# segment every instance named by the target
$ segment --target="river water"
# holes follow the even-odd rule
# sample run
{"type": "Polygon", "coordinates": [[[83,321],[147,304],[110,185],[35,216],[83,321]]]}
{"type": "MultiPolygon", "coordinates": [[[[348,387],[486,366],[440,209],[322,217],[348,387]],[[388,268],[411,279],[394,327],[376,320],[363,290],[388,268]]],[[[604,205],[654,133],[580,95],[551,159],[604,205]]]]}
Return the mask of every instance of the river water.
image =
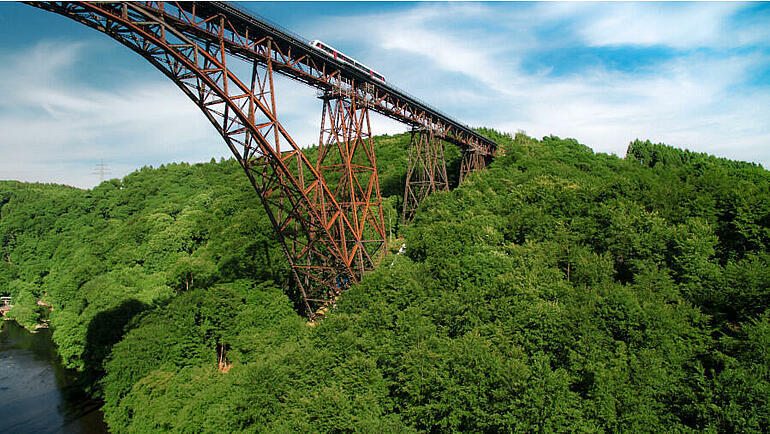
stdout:
{"type": "Polygon", "coordinates": [[[87,399],[83,391],[74,386],[74,378],[60,363],[49,330],[41,330],[35,334],[31,334],[12,321],[0,321],[0,433],[104,433],[108,432],[98,403],[87,399]]]}

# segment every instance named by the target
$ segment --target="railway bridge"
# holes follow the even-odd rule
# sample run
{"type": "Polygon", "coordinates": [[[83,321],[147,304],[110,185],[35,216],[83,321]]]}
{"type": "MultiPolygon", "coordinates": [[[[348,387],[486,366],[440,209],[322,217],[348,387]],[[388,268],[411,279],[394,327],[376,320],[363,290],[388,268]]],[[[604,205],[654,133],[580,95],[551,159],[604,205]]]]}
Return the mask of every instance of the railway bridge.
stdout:
{"type": "Polygon", "coordinates": [[[32,6],[63,15],[108,35],[142,56],[175,83],[204,113],[244,170],[264,206],[291,267],[294,282],[311,321],[351,282],[356,282],[376,265],[386,250],[380,190],[369,115],[372,110],[413,128],[402,217],[409,219],[421,201],[433,191],[448,189],[443,141],[459,146],[463,152],[460,180],[471,171],[483,169],[496,154],[497,144],[416,98],[354,66],[311,47],[309,41],[233,5],[222,2],[67,2],[24,2],[32,6]],[[280,74],[318,89],[323,101],[317,157],[310,159],[279,121],[273,75],[280,74]]]}

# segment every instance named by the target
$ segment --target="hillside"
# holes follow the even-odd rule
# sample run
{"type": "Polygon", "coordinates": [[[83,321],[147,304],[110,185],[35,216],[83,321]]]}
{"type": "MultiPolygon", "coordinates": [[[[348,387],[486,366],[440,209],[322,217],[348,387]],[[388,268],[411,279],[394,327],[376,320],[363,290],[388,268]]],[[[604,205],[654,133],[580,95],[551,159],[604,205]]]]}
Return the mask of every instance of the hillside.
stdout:
{"type": "MultiPolygon", "coordinates": [[[[105,418],[114,432],[187,431],[554,431],[763,431],[770,421],[770,173],[756,165],[725,160],[641,141],[633,141],[625,158],[596,153],[572,139],[512,137],[486,131],[505,144],[505,155],[452,191],[430,196],[410,225],[401,228],[397,221],[406,163],[407,135],[376,138],[387,231],[404,235],[408,252],[387,257],[378,269],[341,296],[334,310],[315,327],[307,327],[281,286],[289,273],[264,213],[236,163],[176,164],[142,170],[87,191],[58,186],[0,182],[0,288],[7,288],[19,303],[10,314],[29,327],[44,311],[35,300],[50,301],[54,339],[67,366],[83,371],[83,382],[105,400],[105,418]],[[221,354],[226,354],[228,372],[217,369],[221,354]]],[[[457,168],[459,153],[448,148],[448,166],[457,168]]]]}

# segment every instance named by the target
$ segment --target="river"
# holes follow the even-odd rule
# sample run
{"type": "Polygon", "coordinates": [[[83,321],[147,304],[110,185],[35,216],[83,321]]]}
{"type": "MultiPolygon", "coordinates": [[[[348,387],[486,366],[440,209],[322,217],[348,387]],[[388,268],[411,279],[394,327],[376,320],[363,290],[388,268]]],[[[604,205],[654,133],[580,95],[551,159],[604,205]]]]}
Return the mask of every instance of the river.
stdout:
{"type": "Polygon", "coordinates": [[[83,391],[75,388],[73,375],[60,364],[49,330],[45,329],[35,334],[30,333],[12,321],[0,321],[0,433],[108,433],[98,402],[87,399],[83,391]]]}

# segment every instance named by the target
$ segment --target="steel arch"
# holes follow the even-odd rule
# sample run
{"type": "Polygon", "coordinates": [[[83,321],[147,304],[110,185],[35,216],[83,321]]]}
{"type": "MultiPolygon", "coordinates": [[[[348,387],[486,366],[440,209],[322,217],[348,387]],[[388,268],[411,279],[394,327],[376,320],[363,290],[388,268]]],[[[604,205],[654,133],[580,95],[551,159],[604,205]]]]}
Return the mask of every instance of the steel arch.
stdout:
{"type": "MultiPolygon", "coordinates": [[[[318,171],[277,120],[272,75],[271,54],[267,53],[265,65],[253,59],[250,84],[244,83],[227,65],[234,55],[225,48],[225,19],[221,16],[198,23],[219,34],[218,42],[205,38],[188,29],[174,27],[164,21],[162,13],[166,5],[162,2],[131,3],[43,2],[26,2],[31,5],[63,15],[106,34],[141,55],[167,76],[198,106],[223,138],[257,192],[271,221],[290,264],[308,316],[313,320],[317,310],[336,296],[340,289],[340,279],[357,282],[369,264],[356,267],[347,246],[341,246],[332,235],[332,227],[340,228],[348,237],[347,243],[362,249],[361,232],[357,231],[318,171]],[[317,197],[322,199],[328,211],[320,213],[314,205],[317,197]],[[289,145],[282,152],[281,144],[289,145]]],[[[350,85],[341,80],[336,84],[340,89],[350,85]]]]}

